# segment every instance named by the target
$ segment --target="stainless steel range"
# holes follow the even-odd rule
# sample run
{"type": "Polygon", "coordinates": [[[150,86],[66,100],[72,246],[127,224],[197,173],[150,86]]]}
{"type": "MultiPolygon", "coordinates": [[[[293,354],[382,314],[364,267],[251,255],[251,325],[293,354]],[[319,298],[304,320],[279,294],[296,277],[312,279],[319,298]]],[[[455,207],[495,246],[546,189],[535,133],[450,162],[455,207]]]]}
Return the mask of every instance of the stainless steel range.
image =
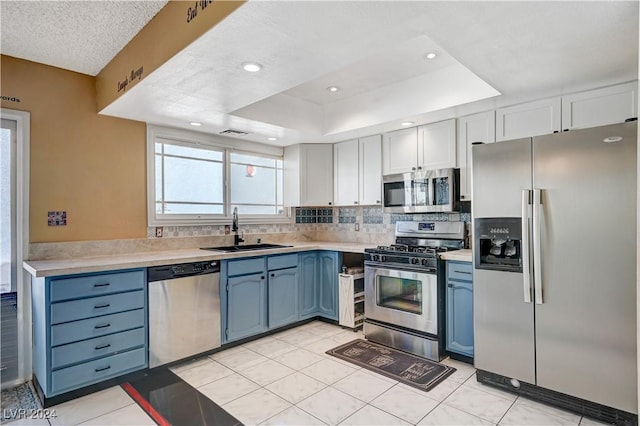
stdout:
{"type": "Polygon", "coordinates": [[[395,244],[365,250],[365,320],[364,329],[365,337],[369,340],[390,346],[438,361],[442,358],[442,341],[444,326],[444,281],[438,279],[438,253],[463,248],[464,222],[434,222],[430,221],[414,222],[400,221],[396,223],[395,244]]]}

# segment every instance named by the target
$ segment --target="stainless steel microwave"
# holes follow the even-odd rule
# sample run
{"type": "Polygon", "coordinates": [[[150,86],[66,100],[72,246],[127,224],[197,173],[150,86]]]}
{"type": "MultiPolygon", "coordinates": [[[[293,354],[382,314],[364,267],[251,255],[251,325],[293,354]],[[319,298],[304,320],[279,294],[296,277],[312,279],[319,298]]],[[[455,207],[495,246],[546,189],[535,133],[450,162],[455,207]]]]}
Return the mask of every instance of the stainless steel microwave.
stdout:
{"type": "Polygon", "coordinates": [[[457,212],[460,208],[460,178],[459,169],[449,168],[450,169],[424,170],[408,173],[388,175],[383,176],[383,210],[388,213],[418,213],[441,212],[457,212]]]}

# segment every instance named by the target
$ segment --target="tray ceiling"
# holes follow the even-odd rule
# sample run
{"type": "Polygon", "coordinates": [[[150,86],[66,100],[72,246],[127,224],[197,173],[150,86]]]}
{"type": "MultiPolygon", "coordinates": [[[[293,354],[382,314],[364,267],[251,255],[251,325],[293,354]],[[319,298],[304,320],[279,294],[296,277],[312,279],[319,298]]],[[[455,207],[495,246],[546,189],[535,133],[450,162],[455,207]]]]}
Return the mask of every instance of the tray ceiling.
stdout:
{"type": "MultiPolygon", "coordinates": [[[[409,120],[417,123],[446,118],[465,111],[465,105],[483,99],[487,109],[515,101],[522,101],[638,79],[638,1],[600,2],[500,2],[284,1],[249,1],[106,108],[100,113],[152,123],[193,129],[188,122],[201,121],[200,132],[217,133],[230,128],[250,133],[241,138],[280,146],[301,142],[332,142],[399,128],[400,121],[409,120]],[[248,74],[240,66],[250,60],[264,65],[262,71],[248,74]],[[342,89],[334,94],[325,89],[334,85],[342,89]],[[436,59],[426,60],[427,52],[437,52],[436,59]]],[[[119,49],[160,9],[165,2],[27,2],[38,5],[38,40],[54,38],[60,47],[51,51],[51,60],[36,53],[38,43],[30,38],[5,45],[5,32],[12,33],[8,40],[19,38],[14,33],[34,18],[34,9],[16,5],[20,2],[1,2],[2,28],[0,51],[6,54],[95,75],[119,49]],[[93,47],[100,39],[86,18],[59,23],[60,13],[72,16],[86,6],[97,23],[109,21],[114,28],[107,36],[109,47],[93,47]],[[119,31],[113,17],[138,15],[119,31]],[[84,50],[68,49],[81,44],[90,46],[84,50]],[[77,62],[91,62],[81,71],[77,62]],[[116,42],[114,33],[125,34],[116,42]],[[84,38],[96,43],[77,43],[84,38]],[[63,12],[51,5],[60,3],[63,12]],[[128,14],[121,13],[125,3],[128,14]]]]}

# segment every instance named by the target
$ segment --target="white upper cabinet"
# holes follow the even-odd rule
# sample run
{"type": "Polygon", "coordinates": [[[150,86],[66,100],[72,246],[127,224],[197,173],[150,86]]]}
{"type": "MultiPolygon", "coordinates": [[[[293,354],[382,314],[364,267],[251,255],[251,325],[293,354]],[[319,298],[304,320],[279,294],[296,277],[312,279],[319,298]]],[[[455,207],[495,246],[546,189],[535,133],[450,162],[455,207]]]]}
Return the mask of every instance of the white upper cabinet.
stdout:
{"type": "Polygon", "coordinates": [[[562,96],[562,129],[567,130],[593,127],[624,122],[627,118],[637,117],[637,82],[623,84],[570,95],[562,96]]]}
{"type": "Polygon", "coordinates": [[[359,195],[359,142],[357,138],[352,140],[346,141],[334,144],[334,204],[339,206],[354,205],[358,205],[359,195]]]}
{"type": "Polygon", "coordinates": [[[458,164],[460,168],[460,196],[461,200],[471,200],[471,173],[472,159],[471,155],[472,151],[471,147],[474,142],[479,142],[488,143],[495,142],[495,110],[486,112],[465,116],[458,119],[458,164]]]}
{"type": "Polygon", "coordinates": [[[499,141],[548,134],[560,131],[561,127],[561,98],[557,97],[503,108],[496,109],[496,140],[499,141]]]}
{"type": "Polygon", "coordinates": [[[383,175],[409,172],[417,170],[435,169],[455,167],[457,163],[456,152],[456,128],[455,119],[433,123],[417,127],[390,132],[383,135],[382,152],[383,175]]]}
{"type": "Polygon", "coordinates": [[[286,147],[284,153],[284,200],[286,206],[323,206],[332,205],[333,201],[333,144],[300,144],[286,147]]]}
{"type": "Polygon", "coordinates": [[[382,180],[382,140],[381,135],[375,135],[359,139],[359,203],[362,205],[381,205],[382,180]]]}
{"type": "Polygon", "coordinates": [[[357,205],[379,205],[381,201],[381,135],[374,135],[368,137],[346,141],[334,144],[334,204],[342,206],[357,205]]]}
{"type": "Polygon", "coordinates": [[[456,152],[456,119],[443,121],[429,124],[418,127],[418,157],[417,168],[425,170],[448,168],[456,167],[457,163],[456,152]]]}
{"type": "Polygon", "coordinates": [[[414,127],[386,133],[383,135],[382,152],[382,157],[383,163],[382,169],[383,175],[410,172],[416,168],[417,162],[417,155],[418,135],[417,128],[414,127]]]}

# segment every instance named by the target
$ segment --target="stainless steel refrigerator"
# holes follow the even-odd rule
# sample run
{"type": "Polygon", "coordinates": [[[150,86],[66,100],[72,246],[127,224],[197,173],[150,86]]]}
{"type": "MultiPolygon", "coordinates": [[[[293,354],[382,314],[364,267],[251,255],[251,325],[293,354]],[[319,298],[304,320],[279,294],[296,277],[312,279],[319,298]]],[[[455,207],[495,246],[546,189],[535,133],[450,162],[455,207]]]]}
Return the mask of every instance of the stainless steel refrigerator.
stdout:
{"type": "Polygon", "coordinates": [[[475,364],[478,380],[512,390],[595,417],[617,422],[627,418],[625,413],[637,413],[636,302],[636,211],[637,194],[636,163],[637,123],[630,122],[621,124],[508,141],[472,146],[472,197],[474,268],[474,300],[475,364]]]}

